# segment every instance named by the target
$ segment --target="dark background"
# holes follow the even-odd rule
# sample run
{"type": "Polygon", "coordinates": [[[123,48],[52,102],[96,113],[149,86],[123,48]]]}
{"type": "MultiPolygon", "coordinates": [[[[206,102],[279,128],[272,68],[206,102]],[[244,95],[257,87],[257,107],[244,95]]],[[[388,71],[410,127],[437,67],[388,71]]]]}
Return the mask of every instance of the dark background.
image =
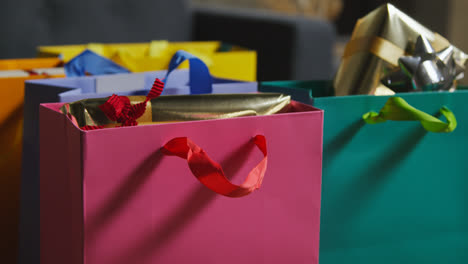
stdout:
{"type": "Polygon", "coordinates": [[[341,14],[335,23],[337,31],[340,35],[344,35],[351,34],[355,23],[358,18],[362,17],[374,9],[383,4],[388,2],[394,4],[395,6],[427,27],[437,32],[442,35],[447,35],[448,31],[448,13],[449,15],[451,1],[441,0],[432,1],[428,0],[393,0],[388,1],[382,0],[343,0],[343,9],[341,14]]]}

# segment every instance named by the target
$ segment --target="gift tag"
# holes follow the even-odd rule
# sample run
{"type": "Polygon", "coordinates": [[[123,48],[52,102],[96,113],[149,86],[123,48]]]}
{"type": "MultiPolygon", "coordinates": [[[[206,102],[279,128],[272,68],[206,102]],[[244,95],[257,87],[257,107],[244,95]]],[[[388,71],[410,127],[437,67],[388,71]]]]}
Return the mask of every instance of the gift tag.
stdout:
{"type": "Polygon", "coordinates": [[[65,71],[63,67],[58,67],[54,68],[40,68],[32,69],[32,72],[37,74],[40,75],[59,76],[65,76],[65,71]]]}
{"type": "Polygon", "coordinates": [[[0,78],[4,78],[21,77],[28,77],[30,74],[27,72],[23,70],[2,70],[4,71],[0,71],[0,78]]]}

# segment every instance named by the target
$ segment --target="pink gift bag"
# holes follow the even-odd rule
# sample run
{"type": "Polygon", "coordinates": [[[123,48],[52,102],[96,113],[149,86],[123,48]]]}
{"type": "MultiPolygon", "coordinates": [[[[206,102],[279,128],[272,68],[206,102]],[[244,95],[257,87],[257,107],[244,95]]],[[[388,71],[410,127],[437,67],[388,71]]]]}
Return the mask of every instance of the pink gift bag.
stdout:
{"type": "Polygon", "coordinates": [[[70,119],[58,110],[64,103],[42,104],[40,108],[40,221],[41,264],[105,264],[154,263],[253,264],[318,263],[321,184],[322,140],[323,111],[292,101],[287,112],[272,115],[145,125],[141,126],[111,128],[85,131],[74,125],[70,119]]]}

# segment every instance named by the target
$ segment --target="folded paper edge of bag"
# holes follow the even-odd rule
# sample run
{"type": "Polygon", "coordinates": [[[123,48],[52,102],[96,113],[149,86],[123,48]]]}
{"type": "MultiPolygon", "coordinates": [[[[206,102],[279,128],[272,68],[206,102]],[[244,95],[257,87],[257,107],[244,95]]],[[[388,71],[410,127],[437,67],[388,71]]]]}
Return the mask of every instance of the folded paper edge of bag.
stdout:
{"type": "MultiPolygon", "coordinates": [[[[252,116],[261,116],[285,113],[323,111],[314,107],[293,101],[290,96],[279,93],[259,93],[257,94],[217,94],[195,95],[181,95],[161,96],[148,102],[145,113],[141,117],[137,119],[139,125],[151,125],[167,123],[221,119],[252,116]]],[[[108,98],[93,98],[91,99],[86,99],[71,103],[62,104],[57,110],[68,117],[78,128],[82,128],[86,126],[104,126],[101,128],[109,128],[120,126],[120,123],[110,120],[99,108],[108,98]]],[[[139,103],[145,100],[143,96],[130,96],[129,98],[133,104],[139,103]]]]}

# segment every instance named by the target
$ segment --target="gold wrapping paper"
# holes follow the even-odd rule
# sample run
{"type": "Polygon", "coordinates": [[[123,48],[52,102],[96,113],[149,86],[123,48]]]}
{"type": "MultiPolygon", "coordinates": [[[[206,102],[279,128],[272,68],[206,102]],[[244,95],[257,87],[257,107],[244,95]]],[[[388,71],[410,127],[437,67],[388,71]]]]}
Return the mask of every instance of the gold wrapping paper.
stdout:
{"type": "MultiPolygon", "coordinates": [[[[148,102],[145,113],[137,120],[139,125],[159,123],[228,118],[246,116],[269,115],[286,111],[291,101],[290,96],[277,93],[261,93],[257,94],[225,94],[191,95],[161,96],[148,102]]],[[[70,114],[76,119],[78,127],[89,126],[98,126],[113,127],[119,124],[110,120],[101,110],[99,106],[105,103],[108,98],[98,98],[94,99],[87,99],[63,105],[61,109],[62,113],[66,114],[70,114]]],[[[132,104],[140,103],[145,100],[145,96],[128,96],[132,104]]]]}
{"type": "MultiPolygon", "coordinates": [[[[450,46],[449,42],[441,36],[431,31],[392,5],[390,4],[384,4],[364,17],[358,20],[356,24],[350,41],[347,45],[339,68],[334,80],[335,95],[340,96],[354,94],[376,94],[377,89],[383,76],[385,68],[393,68],[397,66],[399,57],[411,52],[419,35],[426,37],[437,51],[450,46]]],[[[455,47],[454,59],[459,66],[464,67],[467,55],[455,47]]]]}

